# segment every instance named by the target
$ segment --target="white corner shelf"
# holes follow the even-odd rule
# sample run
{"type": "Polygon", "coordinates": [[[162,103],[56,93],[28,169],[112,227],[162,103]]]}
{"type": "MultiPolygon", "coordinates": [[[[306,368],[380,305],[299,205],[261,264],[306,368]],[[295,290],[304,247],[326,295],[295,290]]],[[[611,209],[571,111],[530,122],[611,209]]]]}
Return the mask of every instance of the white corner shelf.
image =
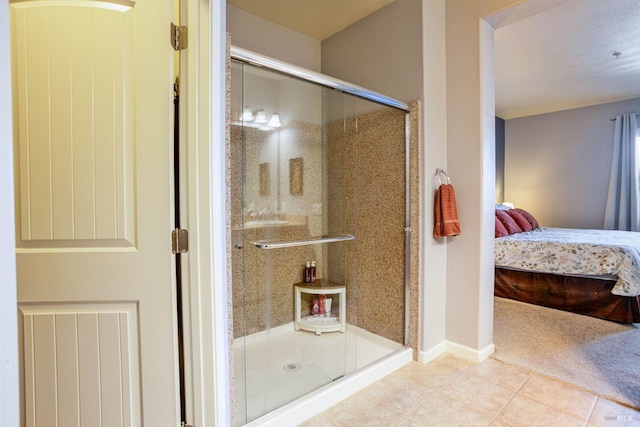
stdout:
{"type": "Polygon", "coordinates": [[[299,283],[295,285],[295,317],[294,326],[295,330],[304,330],[313,332],[317,335],[321,335],[322,332],[340,332],[344,333],[346,330],[346,289],[345,285],[340,285],[329,282],[320,281],[311,283],[299,283]],[[332,295],[333,304],[337,298],[338,307],[339,307],[337,316],[331,314],[330,312],[328,317],[324,314],[318,315],[301,316],[301,302],[303,293],[307,294],[324,295],[332,295]]]}

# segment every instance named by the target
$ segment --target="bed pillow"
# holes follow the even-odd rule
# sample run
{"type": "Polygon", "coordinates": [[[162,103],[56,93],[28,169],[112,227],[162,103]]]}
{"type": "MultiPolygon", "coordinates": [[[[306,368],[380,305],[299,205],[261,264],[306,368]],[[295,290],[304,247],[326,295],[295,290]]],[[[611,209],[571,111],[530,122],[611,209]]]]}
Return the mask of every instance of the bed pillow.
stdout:
{"type": "Polygon", "coordinates": [[[531,225],[533,230],[534,229],[539,228],[539,224],[535,217],[525,210],[520,208],[516,208],[515,211],[519,212],[531,225]]]}
{"type": "Polygon", "coordinates": [[[525,232],[529,231],[533,228],[530,222],[519,212],[515,209],[510,209],[512,210],[506,211],[508,214],[514,220],[524,233],[525,232]]]}
{"type": "Polygon", "coordinates": [[[519,233],[523,231],[522,230],[511,216],[505,211],[499,210],[495,211],[496,216],[502,223],[506,229],[509,234],[519,233]]]}
{"type": "Polygon", "coordinates": [[[507,230],[500,220],[496,214],[495,219],[495,238],[502,237],[509,235],[508,231],[507,230]]]}

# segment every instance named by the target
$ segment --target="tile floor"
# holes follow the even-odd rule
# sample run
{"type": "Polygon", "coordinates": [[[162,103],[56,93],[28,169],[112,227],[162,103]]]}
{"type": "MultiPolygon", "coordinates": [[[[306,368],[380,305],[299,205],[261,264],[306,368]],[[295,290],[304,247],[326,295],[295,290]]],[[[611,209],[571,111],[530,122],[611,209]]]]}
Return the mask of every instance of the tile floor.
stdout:
{"type": "Polygon", "coordinates": [[[449,355],[444,355],[429,364],[412,362],[335,406],[302,424],[303,427],[329,426],[437,426],[548,427],[580,426],[593,427],[640,427],[640,410],[626,407],[605,399],[581,389],[491,358],[481,363],[474,363],[449,355]]]}

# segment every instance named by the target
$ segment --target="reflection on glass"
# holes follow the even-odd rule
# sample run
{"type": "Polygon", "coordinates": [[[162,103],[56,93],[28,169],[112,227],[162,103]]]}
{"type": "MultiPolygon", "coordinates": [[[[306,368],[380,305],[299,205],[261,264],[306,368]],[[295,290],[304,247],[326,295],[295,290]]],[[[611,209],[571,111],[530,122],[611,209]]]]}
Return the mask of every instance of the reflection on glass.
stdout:
{"type": "Polygon", "coordinates": [[[299,157],[294,159],[289,159],[289,193],[292,195],[296,195],[300,196],[303,195],[303,185],[304,179],[303,158],[299,157]]]}

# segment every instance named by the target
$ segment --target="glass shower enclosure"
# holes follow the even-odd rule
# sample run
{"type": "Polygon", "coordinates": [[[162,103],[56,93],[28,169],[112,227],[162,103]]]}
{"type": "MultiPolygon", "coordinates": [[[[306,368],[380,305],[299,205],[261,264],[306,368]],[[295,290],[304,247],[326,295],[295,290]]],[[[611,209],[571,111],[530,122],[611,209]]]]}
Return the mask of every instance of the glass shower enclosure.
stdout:
{"type": "Polygon", "coordinates": [[[407,340],[407,224],[408,219],[407,160],[407,106],[395,100],[233,47],[231,70],[231,141],[228,151],[228,188],[230,205],[231,267],[235,423],[241,426],[405,347],[407,340]]]}

